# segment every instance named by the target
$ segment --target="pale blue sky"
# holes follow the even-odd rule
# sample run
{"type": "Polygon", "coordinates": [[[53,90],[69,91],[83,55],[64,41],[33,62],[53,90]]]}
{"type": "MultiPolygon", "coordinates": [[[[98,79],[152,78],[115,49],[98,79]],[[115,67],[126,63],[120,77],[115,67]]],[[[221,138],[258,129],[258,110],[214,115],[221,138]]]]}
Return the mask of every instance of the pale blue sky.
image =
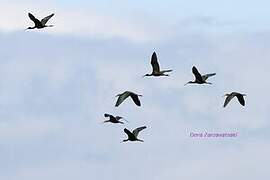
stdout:
{"type": "Polygon", "coordinates": [[[265,1],[151,1],[55,1],[13,0],[1,2],[0,13],[0,163],[0,179],[11,180],[57,180],[92,179],[133,180],[142,179],[165,180],[193,179],[210,180],[244,179],[248,180],[267,179],[270,175],[268,168],[270,145],[269,98],[270,82],[265,79],[269,76],[270,58],[269,3],[265,1]],[[142,78],[142,75],[151,72],[150,57],[156,50],[161,67],[174,69],[170,77],[160,78],[142,78]],[[193,79],[191,69],[194,64],[203,73],[217,72],[216,76],[209,79],[214,85],[184,86],[186,82],[193,79]],[[129,99],[118,108],[113,107],[116,100],[115,95],[126,90],[130,90],[142,94],[142,107],[135,107],[129,99]],[[23,31],[33,23],[27,17],[28,11],[40,18],[54,12],[55,16],[48,22],[55,27],[41,30],[23,31]],[[238,132],[238,138],[204,139],[196,139],[188,137],[190,132],[238,132]],[[145,143],[120,143],[126,136],[123,131],[124,128],[132,129],[144,125],[148,127],[139,136],[145,143]],[[222,94],[237,91],[247,94],[245,107],[240,106],[235,98],[224,110],[222,94]],[[123,116],[130,122],[123,125],[102,124],[104,112],[123,116]]]}
{"type": "Polygon", "coordinates": [[[180,20],[184,18],[197,17],[205,16],[214,18],[221,21],[230,21],[234,22],[243,23],[252,27],[261,26],[265,27],[268,23],[269,9],[268,11],[269,1],[264,0],[254,1],[240,0],[236,1],[232,0],[224,1],[216,1],[212,0],[198,1],[194,0],[188,1],[177,0],[159,1],[154,0],[142,1],[126,1],[122,0],[106,1],[86,1],[82,0],[74,2],[75,1],[68,1],[62,0],[55,3],[60,7],[73,7],[73,6],[81,8],[93,8],[97,11],[107,15],[124,16],[122,17],[131,16],[140,16],[140,13],[144,14],[148,14],[157,18],[160,19],[173,22],[180,20]]]}

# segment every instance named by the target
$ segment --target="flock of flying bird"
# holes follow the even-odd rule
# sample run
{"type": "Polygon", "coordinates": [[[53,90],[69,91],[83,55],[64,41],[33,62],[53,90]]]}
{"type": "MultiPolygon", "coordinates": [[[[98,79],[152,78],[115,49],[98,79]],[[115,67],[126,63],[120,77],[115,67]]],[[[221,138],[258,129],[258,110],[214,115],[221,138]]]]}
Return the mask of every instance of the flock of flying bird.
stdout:
{"type": "MultiPolygon", "coordinates": [[[[171,70],[160,70],[160,67],[158,62],[156,53],[154,52],[152,55],[151,59],[152,73],[150,74],[146,74],[142,77],[150,76],[154,76],[158,77],[163,76],[169,76],[169,74],[164,74],[173,71],[171,70]]],[[[116,97],[118,97],[116,102],[115,107],[118,107],[123,101],[129,97],[130,97],[137,106],[141,106],[140,98],[138,97],[143,96],[130,91],[126,91],[122,93],[117,95],[116,97]]],[[[212,83],[205,81],[210,77],[216,75],[216,73],[213,73],[201,75],[200,73],[194,65],[192,68],[192,72],[196,80],[187,82],[185,85],[190,84],[212,84],[212,83]]],[[[38,20],[35,16],[30,13],[28,13],[29,18],[34,22],[34,26],[33,27],[29,27],[25,30],[30,29],[36,29],[34,28],[41,29],[47,27],[53,27],[53,25],[46,25],[50,18],[54,16],[54,14],[52,14],[46,17],[41,20],[38,20]]],[[[124,131],[127,134],[128,138],[124,140],[123,141],[123,142],[130,141],[138,141],[143,142],[143,140],[139,139],[138,140],[138,136],[139,132],[146,128],[146,126],[142,126],[135,129],[131,132],[131,131],[125,128],[124,131]]],[[[245,102],[244,97],[247,94],[243,94],[236,92],[232,92],[229,94],[225,94],[226,98],[223,107],[226,107],[229,102],[235,97],[238,99],[239,103],[243,106],[245,106],[245,102]]],[[[110,114],[105,113],[104,116],[105,117],[110,119],[104,121],[104,123],[108,122],[113,123],[117,123],[124,124],[124,122],[120,120],[125,118],[118,116],[114,116],[110,114]]]]}

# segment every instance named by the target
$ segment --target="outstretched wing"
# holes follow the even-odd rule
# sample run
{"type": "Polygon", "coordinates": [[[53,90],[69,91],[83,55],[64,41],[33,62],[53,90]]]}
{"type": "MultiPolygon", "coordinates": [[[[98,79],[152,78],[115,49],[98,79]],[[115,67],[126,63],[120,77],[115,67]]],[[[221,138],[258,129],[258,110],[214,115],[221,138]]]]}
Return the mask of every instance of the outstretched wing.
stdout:
{"type": "Polygon", "coordinates": [[[209,73],[211,74],[206,74],[202,76],[202,78],[205,82],[209,77],[216,75],[216,73],[209,73]]]}
{"type": "Polygon", "coordinates": [[[119,96],[115,105],[115,107],[118,107],[129,95],[130,97],[130,92],[127,91],[123,93],[119,95],[119,96]]]}
{"type": "Polygon", "coordinates": [[[114,116],[111,115],[106,113],[105,112],[104,117],[110,117],[110,118],[114,116]]]}
{"type": "Polygon", "coordinates": [[[151,63],[153,72],[160,72],[160,68],[157,60],[157,56],[155,52],[152,54],[151,61],[151,63]]]}
{"type": "Polygon", "coordinates": [[[245,106],[245,102],[244,98],[242,94],[237,94],[236,96],[239,102],[242,106],[245,106]]]}
{"type": "Polygon", "coordinates": [[[129,137],[134,137],[134,134],[129,131],[129,130],[125,128],[124,131],[128,136],[129,137]]]}
{"type": "Polygon", "coordinates": [[[230,102],[232,98],[236,96],[236,94],[232,93],[230,95],[226,97],[223,107],[226,107],[229,102],[230,102]]]}
{"type": "Polygon", "coordinates": [[[130,95],[132,99],[137,106],[141,106],[141,105],[138,95],[134,93],[130,93],[130,95]]]}
{"type": "Polygon", "coordinates": [[[44,26],[53,15],[54,17],[54,14],[52,14],[46,17],[41,20],[42,25],[44,26]]]}
{"type": "Polygon", "coordinates": [[[143,127],[139,127],[135,129],[134,129],[132,133],[133,133],[135,137],[137,137],[140,131],[141,131],[147,127],[145,126],[141,126],[143,127]]]}
{"type": "Polygon", "coordinates": [[[192,69],[192,71],[196,79],[197,80],[202,82],[203,80],[201,75],[195,66],[193,66],[192,69]]]}
{"type": "Polygon", "coordinates": [[[39,24],[41,22],[39,20],[34,17],[35,16],[30,13],[28,13],[29,18],[36,24],[39,24]]]}

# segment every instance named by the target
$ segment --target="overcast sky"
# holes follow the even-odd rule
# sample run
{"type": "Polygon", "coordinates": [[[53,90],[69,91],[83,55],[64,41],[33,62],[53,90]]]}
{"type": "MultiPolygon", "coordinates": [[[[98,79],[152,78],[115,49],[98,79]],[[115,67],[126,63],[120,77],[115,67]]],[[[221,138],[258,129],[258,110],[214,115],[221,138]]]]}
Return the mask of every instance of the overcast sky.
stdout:
{"type": "Polygon", "coordinates": [[[269,166],[270,139],[269,101],[270,81],[268,80],[270,63],[270,22],[269,1],[262,1],[194,1],[171,0],[165,1],[135,1],[113,0],[109,1],[63,0],[14,0],[6,1],[0,0],[0,174],[0,179],[7,180],[72,180],[76,179],[125,180],[151,179],[156,180],[170,179],[175,180],[218,180],[239,179],[252,180],[270,177],[269,166]],[[174,69],[169,77],[153,78],[154,77],[141,78],[145,74],[151,72],[150,57],[155,50],[162,69],[174,69]],[[25,31],[24,29],[33,25],[26,13],[31,12],[39,19],[52,13],[56,14],[47,24],[54,24],[53,28],[25,31]],[[193,80],[191,69],[194,64],[202,74],[216,72],[216,76],[209,78],[213,85],[183,85],[188,81],[193,80]],[[116,95],[126,90],[130,90],[143,95],[141,99],[142,107],[136,107],[129,98],[117,108],[114,107],[116,95]],[[126,138],[123,128],[133,129],[144,125],[148,127],[138,135],[145,143],[135,142],[119,143],[126,138]],[[226,108],[222,107],[224,101],[223,94],[235,91],[247,94],[244,108],[234,98],[226,108]],[[104,112],[125,117],[129,122],[123,125],[115,124],[102,124],[104,112]],[[238,133],[236,138],[193,138],[189,135],[193,133],[238,133]]]}

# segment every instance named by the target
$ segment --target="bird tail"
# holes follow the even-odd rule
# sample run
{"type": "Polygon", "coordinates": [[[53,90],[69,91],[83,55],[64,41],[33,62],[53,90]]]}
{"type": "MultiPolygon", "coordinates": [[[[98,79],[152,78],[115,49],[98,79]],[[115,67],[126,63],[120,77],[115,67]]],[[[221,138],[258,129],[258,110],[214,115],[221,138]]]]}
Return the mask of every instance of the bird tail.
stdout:
{"type": "Polygon", "coordinates": [[[208,74],[208,76],[213,76],[217,74],[215,73],[212,73],[208,74]]]}

